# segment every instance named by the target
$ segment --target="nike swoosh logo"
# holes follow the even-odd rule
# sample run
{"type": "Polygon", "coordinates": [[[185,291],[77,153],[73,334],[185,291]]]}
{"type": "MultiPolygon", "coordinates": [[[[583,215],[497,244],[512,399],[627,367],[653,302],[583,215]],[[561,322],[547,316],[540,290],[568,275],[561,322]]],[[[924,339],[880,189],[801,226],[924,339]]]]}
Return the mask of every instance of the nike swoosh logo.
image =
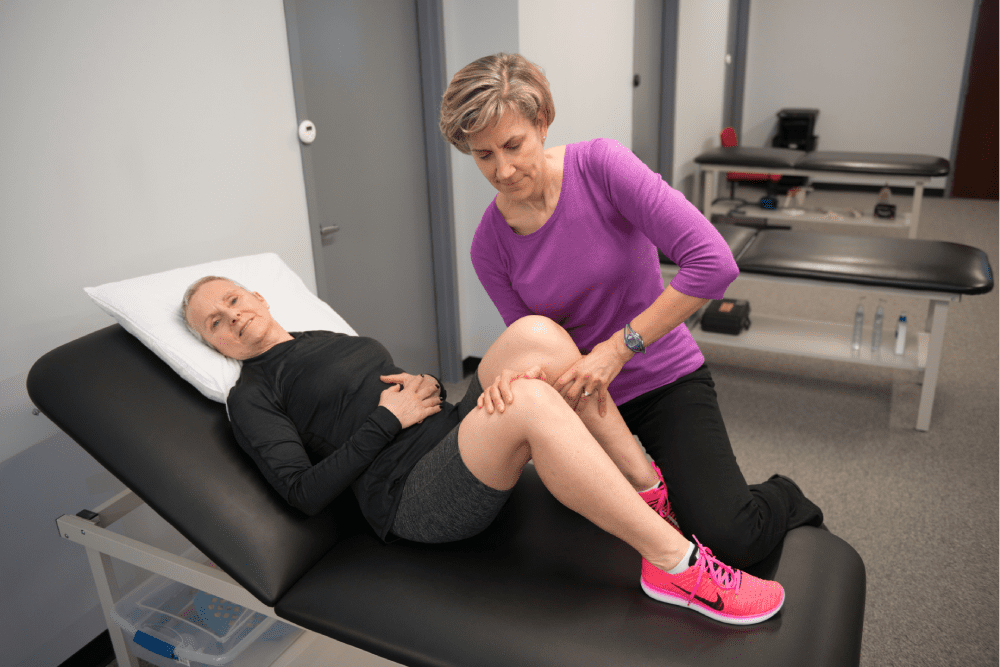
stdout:
{"type": "MultiPolygon", "coordinates": [[[[719,593],[716,593],[716,600],[712,602],[695,594],[694,598],[709,607],[717,611],[722,611],[724,608],[724,604],[719,593]]],[[[691,596],[691,592],[684,589],[676,584],[672,584],[677,588],[686,594],[691,596]]]]}

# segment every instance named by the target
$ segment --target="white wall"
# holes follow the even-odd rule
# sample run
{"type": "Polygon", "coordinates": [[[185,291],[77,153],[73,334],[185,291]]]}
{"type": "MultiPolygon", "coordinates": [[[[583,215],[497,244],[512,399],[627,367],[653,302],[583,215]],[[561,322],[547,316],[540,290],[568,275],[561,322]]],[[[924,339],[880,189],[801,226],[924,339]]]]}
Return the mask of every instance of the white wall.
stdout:
{"type": "MultiPolygon", "coordinates": [[[[505,328],[503,321],[477,278],[471,262],[470,253],[472,238],[484,212],[496,194],[495,190],[478,170],[471,156],[465,155],[452,147],[451,153],[460,328],[462,358],[481,357],[505,328]]],[[[446,77],[449,82],[457,71],[478,58],[497,52],[518,52],[518,0],[491,0],[487,2],[471,2],[467,0],[443,0],[446,64],[446,77]]]]}
{"type": "MultiPolygon", "coordinates": [[[[542,67],[550,83],[556,106],[556,118],[548,133],[547,145],[553,146],[600,137],[614,138],[629,147],[631,142],[632,56],[634,0],[501,0],[477,3],[466,0],[444,0],[447,78],[480,56],[502,51],[519,52],[542,67]]],[[[481,174],[472,159],[453,149],[452,163],[462,346],[462,357],[481,357],[504,329],[504,324],[473,271],[469,255],[473,233],[496,192],[481,174]]]]}
{"type": "Polygon", "coordinates": [[[555,120],[548,132],[546,145],[555,146],[603,137],[617,140],[628,148],[632,144],[632,86],[633,68],[634,0],[519,0],[519,42],[522,55],[541,66],[549,80],[556,108],[555,120]]]}
{"type": "MultiPolygon", "coordinates": [[[[183,1],[167,3],[136,3],[123,0],[83,3],[70,0],[0,1],[0,314],[0,490],[4,527],[0,532],[0,663],[54,666],[95,637],[104,627],[82,549],[58,538],[52,521],[61,514],[95,506],[123,487],[42,416],[33,416],[24,387],[25,374],[37,357],[55,346],[112,323],[85,297],[82,287],[203,261],[275,250],[312,288],[315,284],[282,3],[278,0],[183,1]]],[[[151,514],[130,531],[155,540],[175,539],[151,514]]]]}
{"type": "MultiPolygon", "coordinates": [[[[838,2],[803,2],[799,0],[771,0],[751,3],[747,60],[746,90],[741,141],[749,145],[768,145],[776,130],[776,112],[782,108],[820,108],[816,131],[819,149],[930,154],[950,158],[974,0],[925,1],[919,0],[842,0],[838,2]]],[[[930,187],[944,187],[944,177],[931,181],[930,187]]]]}
{"type": "Polygon", "coordinates": [[[721,127],[724,90],[726,43],[729,8],[729,0],[679,0],[675,104],[673,178],[672,186],[685,194],[689,200],[694,201],[693,182],[695,167],[693,160],[697,155],[718,144],[721,127]]]}

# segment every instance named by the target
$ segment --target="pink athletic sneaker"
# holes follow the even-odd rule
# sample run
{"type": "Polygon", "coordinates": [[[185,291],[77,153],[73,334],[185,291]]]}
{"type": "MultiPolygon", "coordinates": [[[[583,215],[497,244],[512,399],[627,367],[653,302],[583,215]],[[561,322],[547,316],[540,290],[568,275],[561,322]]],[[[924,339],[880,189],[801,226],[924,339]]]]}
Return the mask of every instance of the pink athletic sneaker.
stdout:
{"type": "Polygon", "coordinates": [[[641,587],[646,594],[655,599],[670,604],[688,607],[723,623],[741,625],[748,625],[762,622],[777,613],[783,605],[785,594],[782,586],[777,582],[758,579],[744,572],[726,566],[713,556],[710,550],[695,539],[698,550],[698,560],[681,574],[672,575],[659,569],[643,558],[642,563],[641,587]]]}
{"type": "Polygon", "coordinates": [[[668,499],[668,491],[661,472],[656,463],[651,464],[657,475],[660,481],[660,487],[644,492],[639,492],[639,494],[646,503],[679,531],[680,527],[676,516],[672,509],[668,499]]]}

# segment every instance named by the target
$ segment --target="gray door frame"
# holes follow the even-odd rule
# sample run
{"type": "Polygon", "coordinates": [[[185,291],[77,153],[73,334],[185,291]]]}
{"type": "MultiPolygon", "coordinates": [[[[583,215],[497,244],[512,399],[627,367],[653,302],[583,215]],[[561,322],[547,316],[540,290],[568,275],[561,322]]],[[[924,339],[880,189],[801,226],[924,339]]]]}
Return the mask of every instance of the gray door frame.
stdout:
{"type": "Polygon", "coordinates": [[[742,139],[742,123],[746,70],[746,60],[750,7],[750,0],[730,0],[727,42],[727,64],[725,74],[723,108],[723,124],[720,130],[726,127],[734,127],[738,139],[742,139]]]}
{"type": "Polygon", "coordinates": [[[676,82],[678,31],[679,0],[664,0],[662,14],[662,28],[661,47],[662,51],[661,74],[661,82],[659,172],[662,178],[669,184],[673,185],[674,134],[676,95],[676,82]]]}
{"type": "Polygon", "coordinates": [[[438,341],[442,380],[446,382],[458,382],[463,378],[461,352],[458,286],[450,146],[444,140],[439,129],[440,106],[447,84],[442,0],[416,0],[425,145],[431,230],[431,243],[435,301],[437,315],[438,341]]]}
{"type": "MultiPolygon", "coordinates": [[[[433,277],[441,380],[455,383],[462,379],[461,345],[458,309],[458,288],[450,157],[447,144],[443,140],[438,129],[439,105],[446,86],[442,0],[415,0],[421,80],[423,128],[426,159],[433,277]]],[[[326,302],[329,297],[322,248],[320,228],[324,223],[320,220],[316,198],[315,172],[308,147],[301,146],[301,154],[318,296],[326,302]]],[[[293,0],[284,0],[284,5],[296,110],[299,121],[310,117],[305,100],[301,50],[296,30],[295,9],[293,0]]]]}

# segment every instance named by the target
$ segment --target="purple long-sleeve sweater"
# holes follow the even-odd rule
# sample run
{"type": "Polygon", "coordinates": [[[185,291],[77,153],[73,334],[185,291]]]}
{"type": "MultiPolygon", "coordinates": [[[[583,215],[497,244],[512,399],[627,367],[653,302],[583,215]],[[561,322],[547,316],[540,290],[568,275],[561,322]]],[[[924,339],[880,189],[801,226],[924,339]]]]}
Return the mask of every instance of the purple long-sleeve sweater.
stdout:
{"type": "MultiPolygon", "coordinates": [[[[609,338],[654,302],[664,289],[657,247],[680,268],[670,285],[685,295],[718,300],[739,272],[727,244],[707,219],[687,200],[641,162],[632,152],[613,140],[599,139],[567,146],[560,197],[551,218],[538,230],[522,237],[511,229],[494,202],[488,207],[472,241],[471,258],[478,277],[507,325],[528,314],[544,315],[563,325],[583,353],[609,338]]],[[[612,398],[618,405],[698,369],[705,360],[686,326],[681,325],[647,347],[647,353],[634,355],[609,387],[612,398]]]]}

